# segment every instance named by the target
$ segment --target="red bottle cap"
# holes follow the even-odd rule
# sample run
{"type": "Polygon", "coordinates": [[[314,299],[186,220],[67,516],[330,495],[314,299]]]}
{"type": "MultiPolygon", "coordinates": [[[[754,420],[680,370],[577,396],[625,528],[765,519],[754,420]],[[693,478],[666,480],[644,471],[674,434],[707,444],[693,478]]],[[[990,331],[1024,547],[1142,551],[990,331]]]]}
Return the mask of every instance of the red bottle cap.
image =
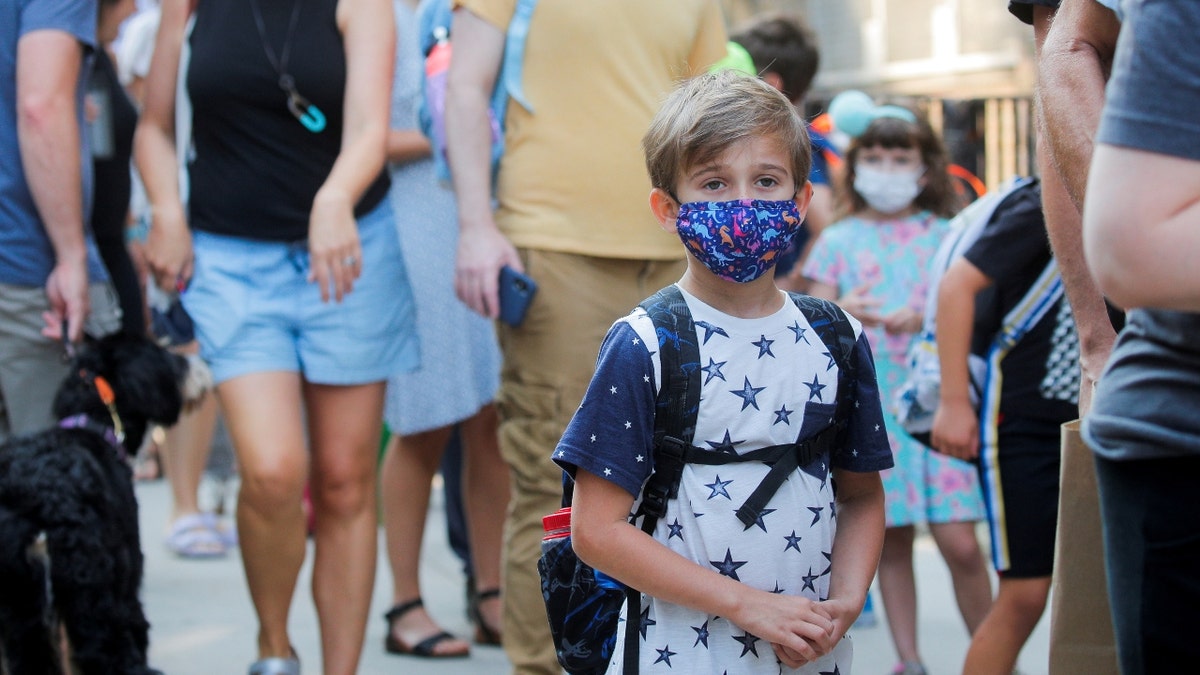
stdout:
{"type": "Polygon", "coordinates": [[[543,517],[543,524],[545,532],[552,532],[562,530],[569,530],[570,526],[571,511],[570,507],[566,507],[543,517]]]}

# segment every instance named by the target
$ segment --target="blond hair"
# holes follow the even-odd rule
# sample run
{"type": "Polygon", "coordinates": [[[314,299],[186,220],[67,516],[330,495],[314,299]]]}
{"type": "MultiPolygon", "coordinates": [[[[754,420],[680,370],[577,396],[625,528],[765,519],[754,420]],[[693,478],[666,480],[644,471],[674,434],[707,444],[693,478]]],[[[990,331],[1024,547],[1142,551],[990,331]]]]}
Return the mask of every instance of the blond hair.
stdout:
{"type": "Polygon", "coordinates": [[[733,70],[723,70],[701,75],[683,82],[671,93],[654,117],[642,141],[648,172],[653,186],[674,195],[677,180],[688,169],[712,160],[736,143],[751,137],[774,135],[789,153],[797,190],[807,180],[811,164],[811,147],[805,124],[790,101],[782,94],[760,79],[733,70]]]}

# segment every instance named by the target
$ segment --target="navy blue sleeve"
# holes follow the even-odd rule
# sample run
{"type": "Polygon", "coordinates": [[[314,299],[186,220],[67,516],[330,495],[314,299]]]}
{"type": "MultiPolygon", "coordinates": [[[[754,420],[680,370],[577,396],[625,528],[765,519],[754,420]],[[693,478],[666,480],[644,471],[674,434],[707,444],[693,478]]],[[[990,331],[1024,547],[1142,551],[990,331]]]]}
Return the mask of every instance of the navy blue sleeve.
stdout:
{"type": "Polygon", "coordinates": [[[854,402],[851,408],[844,445],[835,451],[831,461],[835,468],[858,472],[871,472],[891,468],[894,463],[884,424],[882,407],[872,352],[865,334],[860,334],[852,355],[856,368],[854,402]]]}
{"type": "Polygon", "coordinates": [[[652,470],[654,417],[656,395],[654,365],[649,348],[627,322],[621,320],[611,328],[601,347],[596,369],[582,403],[569,424],[553,455],[553,460],[572,476],[580,468],[614,483],[636,497],[652,470]]]}

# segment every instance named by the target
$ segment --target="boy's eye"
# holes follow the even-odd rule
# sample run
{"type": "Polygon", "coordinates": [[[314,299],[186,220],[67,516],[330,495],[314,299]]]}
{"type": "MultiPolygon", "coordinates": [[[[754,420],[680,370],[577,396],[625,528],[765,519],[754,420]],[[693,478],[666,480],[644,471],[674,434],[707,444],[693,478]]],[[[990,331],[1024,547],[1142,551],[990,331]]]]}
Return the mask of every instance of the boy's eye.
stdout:
{"type": "Polygon", "coordinates": [[[708,190],[715,191],[721,189],[725,184],[721,181],[716,179],[712,179],[704,183],[702,186],[703,189],[708,190]]]}
{"type": "Polygon", "coordinates": [[[772,188],[779,185],[779,181],[772,177],[761,177],[757,182],[760,187],[767,188],[772,188]]]}

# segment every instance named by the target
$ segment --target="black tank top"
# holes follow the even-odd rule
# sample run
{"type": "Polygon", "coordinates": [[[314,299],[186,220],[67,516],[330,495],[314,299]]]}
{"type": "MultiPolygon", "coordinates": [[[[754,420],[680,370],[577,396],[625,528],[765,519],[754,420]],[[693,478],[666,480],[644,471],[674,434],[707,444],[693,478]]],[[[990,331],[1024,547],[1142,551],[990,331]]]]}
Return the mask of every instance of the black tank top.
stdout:
{"type": "MultiPolygon", "coordinates": [[[[335,21],[336,0],[258,0],[269,46],[277,63],[281,58],[295,1],[302,4],[291,41],[286,71],[294,78],[296,90],[324,113],[326,125],[318,134],[308,130],[288,111],[286,94],[278,84],[279,76],[266,55],[249,0],[201,0],[190,39],[191,55],[186,82],[193,109],[194,156],[189,159],[190,191],[189,218],[193,228],[218,234],[273,241],[297,241],[307,238],[309,216],[315,194],[326,179],[341,147],[346,66],[343,42],[335,21]]],[[[390,183],[383,170],[356,205],[355,216],[366,214],[385,197],[390,183]]]]}

